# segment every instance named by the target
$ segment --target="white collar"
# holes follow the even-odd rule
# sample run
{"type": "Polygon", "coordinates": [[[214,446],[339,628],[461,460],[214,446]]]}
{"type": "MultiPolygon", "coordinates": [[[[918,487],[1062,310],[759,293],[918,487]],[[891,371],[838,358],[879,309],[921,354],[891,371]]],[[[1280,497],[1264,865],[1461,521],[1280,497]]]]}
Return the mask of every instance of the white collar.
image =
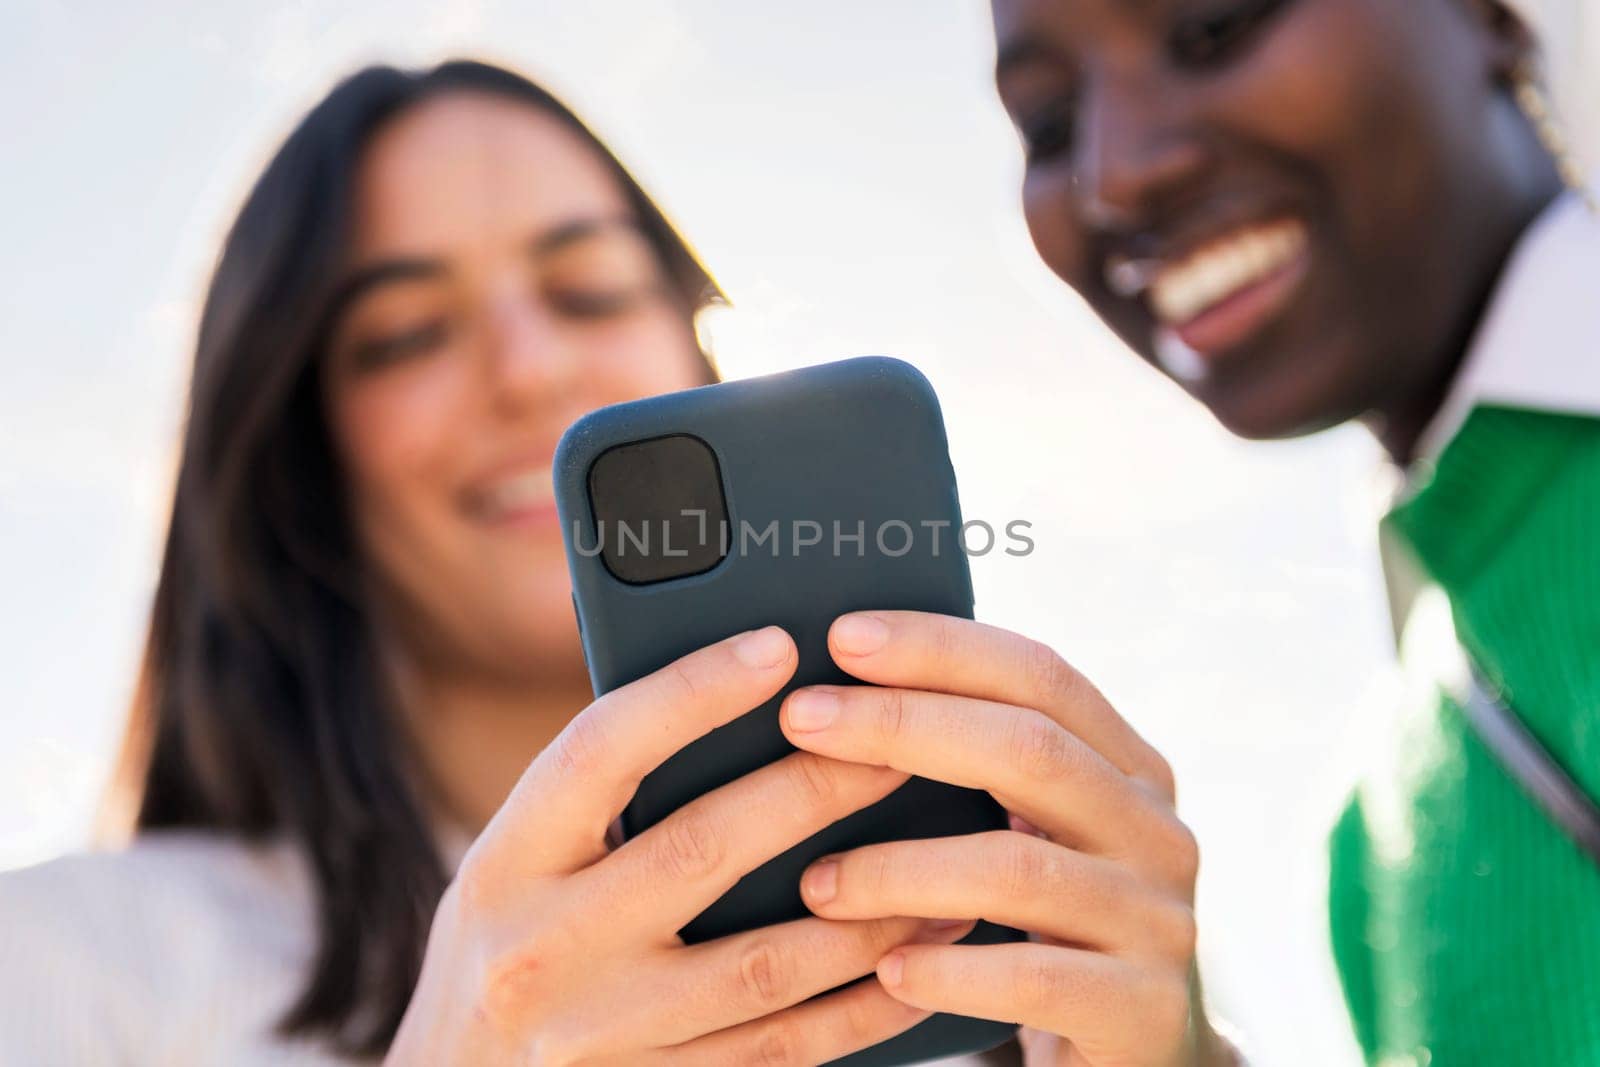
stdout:
{"type": "Polygon", "coordinates": [[[1519,240],[1492,297],[1490,305],[1443,405],[1422,433],[1417,450],[1418,460],[1435,461],[1477,404],[1489,404],[1600,416],[1600,219],[1577,192],[1569,191],[1546,208],[1519,240]]]}

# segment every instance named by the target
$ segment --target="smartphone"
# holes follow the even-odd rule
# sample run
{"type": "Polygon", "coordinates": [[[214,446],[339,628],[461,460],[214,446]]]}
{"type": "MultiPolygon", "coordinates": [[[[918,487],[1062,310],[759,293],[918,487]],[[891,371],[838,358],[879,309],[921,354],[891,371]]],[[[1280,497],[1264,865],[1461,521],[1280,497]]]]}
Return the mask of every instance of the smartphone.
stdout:
{"type": "MultiPolygon", "coordinates": [[[[690,744],[645,778],[621,817],[625,836],[638,834],[697,797],[795,751],[779,729],[778,706],[791,689],[814,684],[860,684],[831,661],[825,636],[836,617],[861,608],[916,610],[972,618],[974,594],[960,540],[961,514],[940,406],[928,380],[906,362],[873,356],[699,388],[598,409],[570,427],[557,448],[553,473],[583,648],[597,697],[652,672],[685,654],[739,632],[774,624],[785,628],[798,645],[798,669],[784,690],[761,706],[690,744]]],[[[804,867],[820,856],[887,840],[953,836],[1006,828],[1008,816],[989,794],[915,777],[889,797],[834,824],[751,873],[680,932],[688,943],[807,916],[797,885],[804,867]]],[[[1011,1024],[938,1014],[894,1039],[836,1062],[854,1067],[883,1067],[993,1048],[1015,1033],[1011,1024]]],[[[981,922],[965,943],[995,943],[1026,938],[1017,930],[981,922]]]]}

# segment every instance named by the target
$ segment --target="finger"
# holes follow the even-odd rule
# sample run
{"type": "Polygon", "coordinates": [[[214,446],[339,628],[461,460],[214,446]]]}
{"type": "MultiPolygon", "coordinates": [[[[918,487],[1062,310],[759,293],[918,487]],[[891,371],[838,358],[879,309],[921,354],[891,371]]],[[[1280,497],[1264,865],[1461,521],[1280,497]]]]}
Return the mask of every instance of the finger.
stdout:
{"type": "Polygon", "coordinates": [[[768,1016],[682,1044],[638,1057],[638,1062],[663,1067],[746,1067],[750,1064],[803,1067],[828,1062],[892,1038],[927,1018],[930,1013],[890,997],[876,981],[869,980],[768,1016]]]}
{"type": "Polygon", "coordinates": [[[1135,1049],[1148,1054],[1149,1062],[1167,1062],[1168,1052],[1178,1049],[1187,1031],[1190,1005],[1185,971],[1141,967],[1115,957],[1079,949],[1027,942],[1000,945],[905,946],[888,953],[878,967],[879,983],[894,997],[922,1009],[1016,1023],[1060,1035],[1095,1062],[1119,1062],[1135,1049]],[[1171,1042],[1172,1050],[1155,1049],[1154,1045],[1171,1042]]]}
{"type": "Polygon", "coordinates": [[[869,686],[820,686],[797,690],[786,699],[779,715],[785,734],[797,747],[841,760],[879,764],[951,784],[984,790],[1057,841],[1088,851],[1111,854],[1145,842],[1139,833],[1168,817],[1168,808],[1135,785],[1090,747],[1054,721],[1030,709],[946,694],[869,686]]]}
{"type": "Polygon", "coordinates": [[[1018,1042],[1022,1046],[1024,1062],[1047,1064],[1053,1067],[1090,1067],[1089,1061],[1076,1054],[1062,1036],[1028,1028],[1018,1030],[1018,1042]]]}
{"type": "Polygon", "coordinates": [[[498,866],[510,880],[574,871],[606,854],[605,830],[628,803],[643,777],[690,742],[760,705],[780,690],[798,664],[793,641],[779,628],[747,632],[698,650],[645,677],[602,696],[570,722],[529,766],[475,848],[477,861],[498,866]]]}
{"type": "Polygon", "coordinates": [[[747,873],[842,818],[886,797],[907,780],[908,775],[889,768],[839,762],[809,753],[794,753],[694,800],[587,869],[576,873],[578,898],[597,902],[596,911],[609,917],[608,931],[622,937],[655,936],[665,944],[675,943],[675,932],[727,891],[747,873]]]}
{"type": "Polygon", "coordinates": [[[802,898],[815,914],[834,920],[862,920],[888,915],[913,915],[939,919],[980,918],[1058,940],[1139,958],[1190,960],[1194,951],[1195,927],[1193,911],[1141,884],[1127,867],[1033,837],[1005,830],[959,837],[895,842],[866,846],[812,863],[801,879],[802,898]]]}
{"type": "Polygon", "coordinates": [[[1004,630],[965,619],[919,612],[874,611],[848,614],[835,621],[829,632],[829,650],[840,667],[859,679],[878,685],[938,691],[1040,710],[1082,740],[1123,773],[1138,778],[1170,796],[1171,772],[1163,758],[1119,715],[1089,680],[1044,644],[1004,630]]]}
{"type": "Polygon", "coordinates": [[[1012,813],[1008,813],[1008,827],[1015,832],[1041,837],[1048,836],[1019,815],[1012,813]]]}
{"type": "Polygon", "coordinates": [[[660,1034],[659,1044],[675,1044],[778,1012],[872,973],[884,953],[908,943],[952,943],[971,931],[972,923],[962,920],[940,927],[923,919],[895,917],[876,921],[843,923],[811,918],[785,923],[665,953],[652,966],[637,994],[608,1006],[609,1017],[623,1032],[660,1034]]]}

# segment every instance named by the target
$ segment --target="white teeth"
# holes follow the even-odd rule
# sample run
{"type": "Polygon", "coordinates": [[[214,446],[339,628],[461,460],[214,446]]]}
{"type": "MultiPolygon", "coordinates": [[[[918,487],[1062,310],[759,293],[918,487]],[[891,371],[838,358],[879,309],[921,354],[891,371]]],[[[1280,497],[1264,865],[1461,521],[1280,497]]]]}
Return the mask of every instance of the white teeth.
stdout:
{"type": "MultiPolygon", "coordinates": [[[[1305,228],[1299,221],[1289,220],[1239,231],[1211,242],[1179,263],[1165,265],[1155,272],[1149,288],[1151,306],[1158,319],[1169,325],[1182,325],[1237,292],[1266,278],[1301,254],[1308,240],[1305,228]]],[[[1108,278],[1119,265],[1108,265],[1108,278]]]]}
{"type": "Polygon", "coordinates": [[[521,510],[546,503],[553,498],[552,470],[549,466],[539,469],[525,471],[489,486],[481,495],[483,510],[492,517],[521,510]]]}
{"type": "Polygon", "coordinates": [[[1117,295],[1126,298],[1134,298],[1148,288],[1161,265],[1158,260],[1137,260],[1114,254],[1108,259],[1105,274],[1109,288],[1117,295]]]}
{"type": "Polygon", "coordinates": [[[1192,383],[1204,380],[1209,372],[1209,367],[1204,358],[1171,331],[1163,329],[1156,332],[1155,346],[1157,359],[1161,366],[1178,381],[1192,383]]]}

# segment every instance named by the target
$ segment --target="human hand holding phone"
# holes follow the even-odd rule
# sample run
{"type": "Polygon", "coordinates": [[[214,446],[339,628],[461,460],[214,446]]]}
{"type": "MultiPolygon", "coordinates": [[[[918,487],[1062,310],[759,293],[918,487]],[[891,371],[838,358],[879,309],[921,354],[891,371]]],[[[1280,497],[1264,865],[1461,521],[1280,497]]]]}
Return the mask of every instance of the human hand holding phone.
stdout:
{"type": "MultiPolygon", "coordinates": [[[[971,618],[973,603],[969,566],[958,535],[965,528],[937,396],[925,376],[904,362],[869,356],[610,406],[586,415],[566,431],[552,464],[580,632],[595,692],[609,694],[722,634],[779,623],[797,642],[798,665],[766,702],[683,748],[639,781],[620,821],[624,834],[638,836],[739,776],[791,758],[795,750],[779,726],[779,704],[790,688],[851,681],[828,655],[827,627],[842,612],[877,605],[971,618]]],[[[967,834],[1006,827],[1003,807],[982,791],[911,777],[903,785],[761,864],[681,928],[682,938],[696,944],[807,918],[799,877],[812,859],[875,842],[967,834]]],[[[892,1067],[987,1050],[1013,1038],[1014,1024],[936,1013],[908,1030],[848,1058],[849,1067],[892,1067]]],[[[1022,939],[1018,930],[984,922],[974,925],[966,940],[984,943],[1022,939]]]]}
{"type": "Polygon", "coordinates": [[[864,921],[806,918],[686,947],[675,932],[756,867],[835,821],[886,796],[907,780],[905,772],[797,752],[706,794],[613,851],[605,834],[644,776],[686,744],[772,698],[798,664],[794,643],[780,628],[768,627],[712,644],[601,698],[580,714],[534,762],[469,852],[436,911],[420,979],[387,1064],[813,1064],[873,1045],[925,1019],[930,1012],[892,998],[873,980],[817,997],[874,970],[883,954],[910,941],[954,942],[973,926],[885,916],[864,921]]]}
{"type": "Polygon", "coordinates": [[[1166,1067],[1235,1063],[1233,1051],[1206,1023],[1194,979],[1197,844],[1176,813],[1172,770],[1086,679],[1044,644],[973,621],[915,612],[872,611],[845,615],[829,629],[829,652],[844,671],[868,685],[804,687],[787,696],[781,716],[785,736],[801,750],[987,791],[1011,813],[1011,829],[953,837],[876,844],[820,859],[802,876],[802,897],[815,915],[852,921],[907,914],[943,919],[980,918],[1028,931],[1029,941],[994,945],[908,946],[888,953],[877,972],[890,994],[916,1008],[1021,1023],[1029,1067],[1166,1067]]]}

